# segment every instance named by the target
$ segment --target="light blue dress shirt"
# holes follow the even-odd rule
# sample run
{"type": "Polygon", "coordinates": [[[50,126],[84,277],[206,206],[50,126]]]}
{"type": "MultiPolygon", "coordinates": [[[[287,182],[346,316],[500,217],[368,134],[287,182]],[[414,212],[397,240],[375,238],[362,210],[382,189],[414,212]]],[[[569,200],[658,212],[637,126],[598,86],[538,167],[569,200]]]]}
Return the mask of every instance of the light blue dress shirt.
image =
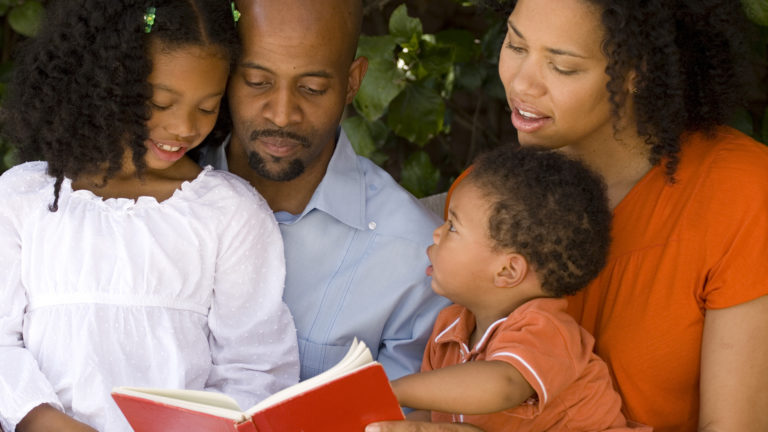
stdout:
{"type": "MultiPolygon", "coordinates": [[[[432,291],[425,270],[429,263],[425,250],[432,242],[432,232],[442,222],[392,179],[390,175],[366,158],[356,155],[345,133],[341,131],[325,176],[318,186],[304,211],[297,216],[283,211],[275,213],[284,241],[287,274],[284,298],[295,319],[298,336],[302,381],[326,370],[342,359],[354,337],[364,341],[392,379],[419,371],[424,349],[437,313],[450,302],[432,291]]],[[[225,151],[226,144],[202,154],[201,165],[210,164],[219,169],[227,169],[225,151]]]]}

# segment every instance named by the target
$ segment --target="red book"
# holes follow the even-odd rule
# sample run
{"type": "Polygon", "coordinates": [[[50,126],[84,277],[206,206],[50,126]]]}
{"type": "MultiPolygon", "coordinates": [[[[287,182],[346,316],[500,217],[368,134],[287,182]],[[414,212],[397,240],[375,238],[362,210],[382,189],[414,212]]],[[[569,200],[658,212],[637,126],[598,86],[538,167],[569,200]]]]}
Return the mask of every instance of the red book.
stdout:
{"type": "Polygon", "coordinates": [[[373,360],[369,350],[364,343],[355,341],[346,356],[336,365],[324,373],[278,392],[245,411],[241,410],[233,399],[218,393],[204,391],[118,387],[113,389],[112,396],[135,432],[228,432],[233,431],[252,432],[318,432],[363,431],[367,424],[378,421],[400,420],[404,417],[382,366],[373,360]]]}

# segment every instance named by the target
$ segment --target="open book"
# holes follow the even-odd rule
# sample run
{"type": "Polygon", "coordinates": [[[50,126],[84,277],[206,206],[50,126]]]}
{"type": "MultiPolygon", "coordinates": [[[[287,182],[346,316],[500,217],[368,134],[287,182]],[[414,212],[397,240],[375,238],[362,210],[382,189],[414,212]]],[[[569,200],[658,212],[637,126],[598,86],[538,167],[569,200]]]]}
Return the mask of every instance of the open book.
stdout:
{"type": "Polygon", "coordinates": [[[276,393],[243,412],[232,398],[222,394],[212,392],[188,390],[117,387],[113,389],[112,396],[132,427],[137,432],[255,431],[264,432],[363,431],[366,425],[375,421],[400,420],[404,418],[382,366],[373,360],[370,351],[363,342],[358,342],[356,338],[345,357],[337,364],[323,373],[276,393]]]}

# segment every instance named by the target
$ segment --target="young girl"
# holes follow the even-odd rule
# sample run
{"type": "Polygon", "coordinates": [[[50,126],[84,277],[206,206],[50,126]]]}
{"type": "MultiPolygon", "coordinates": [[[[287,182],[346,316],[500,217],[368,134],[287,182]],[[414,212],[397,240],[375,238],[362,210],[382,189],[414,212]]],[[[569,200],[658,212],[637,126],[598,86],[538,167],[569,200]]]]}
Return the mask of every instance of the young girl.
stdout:
{"type": "Polygon", "coordinates": [[[197,166],[184,153],[200,144],[214,126],[230,67],[237,54],[236,15],[229,1],[217,0],[62,0],[52,3],[40,34],[21,51],[3,116],[3,128],[24,160],[43,159],[15,166],[0,178],[0,338],[0,424],[4,430],[131,430],[109,395],[115,385],[210,389],[229,394],[245,407],[298,380],[297,344],[292,319],[282,300],[284,269],[281,236],[267,203],[245,182],[232,175],[197,166]]]}

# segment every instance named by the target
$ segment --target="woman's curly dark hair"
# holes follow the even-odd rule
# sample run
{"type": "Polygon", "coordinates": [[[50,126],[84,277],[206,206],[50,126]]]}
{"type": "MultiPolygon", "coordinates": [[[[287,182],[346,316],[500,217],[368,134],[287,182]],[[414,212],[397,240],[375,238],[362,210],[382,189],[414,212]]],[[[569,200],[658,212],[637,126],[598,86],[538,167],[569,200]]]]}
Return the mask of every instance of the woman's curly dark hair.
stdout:
{"type": "Polygon", "coordinates": [[[189,45],[221,47],[222,55],[234,62],[238,55],[239,43],[229,1],[221,0],[58,0],[50,3],[38,35],[22,44],[17,57],[7,99],[3,102],[2,131],[18,150],[21,161],[44,160],[48,163],[48,174],[55,178],[54,200],[49,209],[56,212],[61,185],[65,177],[75,179],[82,175],[103,175],[103,183],[120,171],[125,150],[130,150],[139,176],[146,167],[144,161],[148,133],[146,125],[151,113],[148,105],[153,92],[147,80],[152,68],[148,48],[151,41],[159,41],[163,49],[173,49],[189,45]],[[150,32],[146,33],[144,16],[150,6],[155,8],[155,19],[150,32]]]}
{"type": "MultiPolygon", "coordinates": [[[[679,162],[680,140],[683,133],[697,131],[710,132],[718,125],[726,123],[735,108],[744,98],[746,69],[744,30],[746,22],[742,7],[736,0],[584,0],[596,5],[602,12],[602,23],[606,33],[602,48],[608,59],[607,73],[610,78],[607,86],[615,118],[619,116],[620,108],[625,101],[626,78],[629,71],[636,72],[634,104],[638,131],[651,148],[650,162],[654,164],[664,163],[668,177],[673,180],[679,162]]],[[[514,9],[517,0],[480,0],[485,4],[508,14],[514,9]]]]}
{"type": "Polygon", "coordinates": [[[610,243],[611,215],[604,184],[600,177],[583,164],[560,153],[536,147],[520,147],[505,145],[479,156],[464,182],[475,185],[491,203],[488,224],[489,235],[498,250],[513,251],[522,255],[537,273],[545,292],[556,297],[573,294],[583,288],[598,274],[605,264],[610,243]]]}

